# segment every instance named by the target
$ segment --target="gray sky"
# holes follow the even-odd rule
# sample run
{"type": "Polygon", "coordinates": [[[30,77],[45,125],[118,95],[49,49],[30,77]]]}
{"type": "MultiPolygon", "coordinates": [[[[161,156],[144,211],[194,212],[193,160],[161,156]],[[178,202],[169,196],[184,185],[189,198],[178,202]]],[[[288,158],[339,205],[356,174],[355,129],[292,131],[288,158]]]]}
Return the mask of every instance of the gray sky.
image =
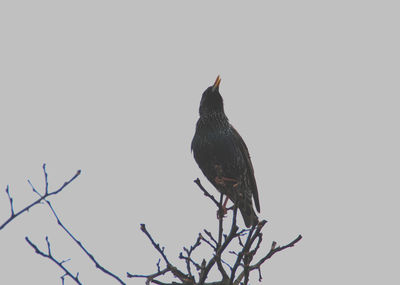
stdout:
{"type": "MultiPolygon", "coordinates": [[[[192,244],[203,227],[214,231],[217,225],[215,208],[201,193],[192,181],[198,176],[211,192],[216,193],[201,174],[190,152],[201,94],[221,74],[221,89],[227,115],[246,141],[252,157],[260,193],[261,217],[270,221],[264,229],[264,253],[273,240],[285,245],[300,233],[305,237],[297,246],[273,257],[263,266],[264,283],[275,284],[396,284],[400,281],[398,273],[399,238],[398,217],[400,156],[399,147],[399,5],[394,1],[348,1],[272,1],[248,3],[233,1],[202,1],[194,4],[187,1],[150,1],[133,3],[129,1],[70,1],[62,3],[51,1],[1,1],[0,6],[0,124],[1,136],[0,159],[0,222],[9,216],[8,199],[3,190],[9,183],[17,211],[35,198],[26,181],[28,177],[38,188],[43,187],[42,163],[47,163],[51,188],[57,187],[82,168],[82,175],[62,193],[51,200],[66,226],[81,240],[103,265],[121,276],[127,273],[153,273],[159,256],[139,229],[139,223],[145,223],[156,239],[166,247],[166,252],[172,261],[182,265],[177,256],[182,247],[192,244]]],[[[35,254],[23,239],[27,235],[43,249],[48,234],[55,255],[60,259],[72,258],[68,265],[73,272],[79,271],[84,284],[114,284],[112,280],[97,271],[60,229],[46,206],[38,206],[17,219],[0,232],[0,282],[6,284],[60,284],[61,271],[53,264],[35,254]]],[[[143,280],[128,280],[128,284],[144,284],[143,280]]]]}

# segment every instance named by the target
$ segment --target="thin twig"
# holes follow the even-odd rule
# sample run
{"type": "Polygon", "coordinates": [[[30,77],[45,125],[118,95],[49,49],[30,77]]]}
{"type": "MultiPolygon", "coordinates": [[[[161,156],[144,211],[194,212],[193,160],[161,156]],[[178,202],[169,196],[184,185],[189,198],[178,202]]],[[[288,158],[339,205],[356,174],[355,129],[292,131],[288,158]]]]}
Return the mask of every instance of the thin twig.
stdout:
{"type": "MultiPolygon", "coordinates": [[[[110,276],[116,280],[121,284],[126,284],[119,277],[102,266],[87,249],[83,246],[82,242],[77,239],[64,225],[61,221],[55,210],[50,202],[46,199],[44,199],[56,219],[58,224],[72,239],[83,251],[95,265],[96,267],[104,273],[110,276]]],[[[46,186],[45,193],[48,193],[48,176],[46,170],[46,166],[44,163],[43,168],[45,179],[45,184],[46,186]]],[[[34,192],[35,192],[41,197],[40,193],[35,190],[34,186],[30,183],[31,186],[34,192]]]]}
{"type": "Polygon", "coordinates": [[[190,264],[192,264],[195,266],[196,270],[200,270],[201,266],[191,258],[191,256],[194,250],[201,245],[202,235],[199,233],[198,237],[195,242],[194,245],[190,246],[190,250],[185,247],[183,248],[187,255],[186,258],[181,251],[179,258],[183,259],[186,261],[187,269],[188,274],[190,278],[194,281],[195,281],[195,279],[191,271],[191,267],[190,264]]]}
{"type": "Polygon", "coordinates": [[[44,163],[42,167],[44,172],[45,180],[45,192],[47,195],[48,191],[48,175],[46,169],[46,164],[44,163]]]}
{"type": "Polygon", "coordinates": [[[231,228],[229,235],[226,238],[224,242],[217,250],[214,256],[207,264],[204,270],[202,271],[201,276],[199,281],[199,285],[203,285],[204,284],[209,272],[215,263],[216,259],[220,258],[223,252],[236,235],[237,231],[238,231],[238,227],[236,223],[237,210],[236,206],[234,209],[231,228]],[[218,256],[217,258],[215,257],[218,256]]]}
{"type": "Polygon", "coordinates": [[[65,273],[61,278],[63,283],[64,281],[64,277],[67,276],[71,278],[77,284],[82,284],[79,279],[79,272],[75,275],[73,275],[63,264],[68,260],[59,261],[54,258],[51,252],[50,242],[49,241],[47,235],[46,237],[46,241],[48,250],[48,254],[42,251],[32,242],[30,240],[27,236],[25,239],[30,246],[34,249],[36,253],[44,257],[49,259],[64,271],[65,273]]]}
{"type": "Polygon", "coordinates": [[[237,258],[233,267],[231,271],[231,276],[230,280],[232,285],[235,278],[236,271],[241,263],[241,262],[245,255],[249,254],[250,249],[255,240],[259,235],[261,230],[266,223],[266,222],[267,221],[263,220],[262,221],[252,227],[248,233],[248,236],[244,245],[242,251],[241,251],[237,254],[237,258]]]}
{"type": "Polygon", "coordinates": [[[154,248],[160,253],[164,260],[167,265],[171,264],[170,263],[166,256],[164,252],[164,248],[162,249],[161,249],[159,244],[154,241],[154,240],[148,231],[147,232],[146,226],[145,224],[141,224],[141,228],[140,226],[141,231],[145,233],[145,234],[151,242],[154,248]]]}
{"type": "Polygon", "coordinates": [[[221,245],[222,240],[223,228],[223,221],[224,215],[222,206],[221,206],[223,202],[223,195],[221,192],[220,199],[220,203],[218,204],[219,208],[218,212],[219,214],[218,219],[219,217],[219,227],[218,238],[217,249],[219,249],[221,245]]]}
{"type": "Polygon", "coordinates": [[[283,246],[281,246],[275,247],[276,243],[273,243],[273,247],[272,245],[271,248],[268,254],[259,260],[257,263],[250,267],[250,270],[252,270],[262,265],[267,259],[271,258],[274,254],[287,248],[292,247],[298,242],[302,239],[302,235],[298,235],[298,237],[288,244],[283,246]]]}
{"type": "Polygon", "coordinates": [[[218,203],[218,202],[213,195],[210,194],[202,185],[199,178],[198,178],[195,180],[194,181],[203,192],[205,196],[209,197],[215,204],[218,208],[220,207],[220,203],[218,203]]]}
{"type": "Polygon", "coordinates": [[[121,284],[126,284],[122,279],[110,271],[108,270],[98,262],[95,258],[83,245],[63,224],[49,201],[45,200],[46,204],[47,203],[56,219],[57,219],[57,222],[60,226],[73,240],[83,251],[95,265],[96,267],[104,273],[110,276],[116,280],[121,284]]]}
{"type": "Polygon", "coordinates": [[[148,275],[130,274],[128,271],[127,276],[129,278],[146,278],[146,284],[150,284],[150,282],[153,282],[155,278],[159,277],[160,276],[165,274],[171,270],[167,268],[164,269],[164,270],[156,272],[156,273],[148,275]]]}
{"type": "MultiPolygon", "coordinates": [[[[254,265],[248,266],[248,272],[250,272],[254,270],[258,270],[259,274],[259,280],[261,281],[262,277],[260,268],[263,263],[268,259],[270,258],[276,253],[285,249],[289,247],[292,247],[303,238],[299,234],[298,237],[288,244],[283,246],[280,246],[276,247],[276,242],[272,242],[271,248],[267,255],[266,255],[262,258],[256,263],[254,265]]],[[[236,279],[234,283],[232,284],[237,285],[239,285],[241,281],[245,276],[246,274],[246,270],[243,270],[236,279]]]]}
{"type": "Polygon", "coordinates": [[[210,232],[205,229],[204,228],[204,232],[208,235],[206,236],[209,236],[211,240],[215,243],[216,247],[218,244],[218,242],[216,241],[211,233],[212,232],[210,232]]]}
{"type": "Polygon", "coordinates": [[[12,217],[14,214],[13,199],[10,194],[9,191],[9,185],[7,185],[6,190],[5,190],[8,196],[10,205],[11,215],[12,217]]]}
{"type": "Polygon", "coordinates": [[[301,239],[296,240],[286,246],[276,247],[276,242],[272,245],[271,250],[267,255],[253,265],[250,265],[254,257],[259,250],[263,239],[261,231],[267,222],[263,220],[251,228],[239,230],[237,223],[237,207],[234,203],[231,227],[224,232],[224,227],[222,211],[223,195],[221,195],[219,202],[202,186],[198,178],[195,182],[206,197],[210,198],[218,209],[218,229],[215,235],[205,229],[203,230],[207,237],[204,236],[200,233],[194,245],[189,248],[184,247],[178,258],[185,260],[187,274],[180,271],[170,263],[166,256],[164,248],[154,241],[144,224],[141,225],[141,229],[149,239],[154,247],[160,254],[166,265],[166,269],[160,270],[159,261],[157,264],[157,272],[149,275],[133,275],[128,272],[128,277],[139,277],[146,278],[146,285],[152,283],[162,285],[225,285],[232,284],[236,285],[243,284],[248,284],[250,275],[253,270],[257,270],[259,274],[259,281],[262,277],[260,268],[263,262],[275,253],[293,245],[301,239]],[[194,261],[191,256],[192,252],[199,246],[202,240],[213,249],[213,255],[209,260],[203,259],[201,264],[194,261]],[[230,250],[229,252],[236,256],[235,264],[231,265],[222,259],[223,254],[231,244],[234,239],[237,239],[241,249],[237,252],[230,250]],[[171,272],[175,277],[179,278],[182,283],[173,282],[169,283],[164,283],[154,278],[156,278],[167,273],[171,272]],[[208,276],[215,264],[222,276],[221,281],[206,282],[208,276]],[[192,272],[192,265],[196,268],[199,273],[199,280],[196,284],[194,275],[192,272]],[[228,267],[230,270],[230,276],[225,272],[228,267]],[[242,271],[237,274],[239,267],[242,267],[242,271]]]}
{"type": "Polygon", "coordinates": [[[74,176],[69,180],[63,184],[60,188],[52,192],[45,193],[45,195],[41,196],[36,200],[24,208],[19,211],[15,213],[12,213],[11,215],[4,223],[0,225],[0,230],[1,230],[8,224],[17,217],[23,213],[27,211],[34,206],[40,203],[45,199],[53,195],[55,195],[62,191],[63,189],[73,181],[81,174],[81,170],[78,170],[74,176]]]}
{"type": "Polygon", "coordinates": [[[205,238],[200,234],[201,238],[201,240],[208,244],[214,251],[216,248],[210,241],[205,238]]]}
{"type": "Polygon", "coordinates": [[[151,242],[154,248],[160,253],[166,264],[168,269],[178,278],[183,282],[187,282],[189,278],[190,281],[190,279],[187,275],[182,272],[170,263],[164,252],[164,247],[161,249],[159,244],[155,242],[151,235],[150,234],[147,230],[145,224],[141,224],[141,229],[145,234],[151,242]]]}

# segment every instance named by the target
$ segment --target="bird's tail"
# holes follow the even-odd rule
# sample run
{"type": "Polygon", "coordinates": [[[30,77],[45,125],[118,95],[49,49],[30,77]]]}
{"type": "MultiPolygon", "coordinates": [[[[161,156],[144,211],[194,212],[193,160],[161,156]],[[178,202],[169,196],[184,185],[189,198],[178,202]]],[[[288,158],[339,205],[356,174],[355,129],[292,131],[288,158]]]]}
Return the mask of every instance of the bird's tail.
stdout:
{"type": "Polygon", "coordinates": [[[253,208],[252,204],[247,204],[246,202],[246,204],[240,207],[239,208],[239,209],[241,213],[245,224],[247,228],[251,227],[258,224],[259,221],[257,216],[253,208]]]}

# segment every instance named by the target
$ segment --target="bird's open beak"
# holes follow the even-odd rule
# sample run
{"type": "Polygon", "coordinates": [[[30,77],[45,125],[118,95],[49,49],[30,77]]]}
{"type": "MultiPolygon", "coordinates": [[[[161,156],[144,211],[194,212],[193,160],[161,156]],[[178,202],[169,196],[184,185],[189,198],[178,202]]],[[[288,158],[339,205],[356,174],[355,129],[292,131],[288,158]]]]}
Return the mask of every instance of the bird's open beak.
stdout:
{"type": "Polygon", "coordinates": [[[218,75],[215,82],[213,86],[213,91],[217,90],[219,87],[221,80],[220,76],[218,75]]]}

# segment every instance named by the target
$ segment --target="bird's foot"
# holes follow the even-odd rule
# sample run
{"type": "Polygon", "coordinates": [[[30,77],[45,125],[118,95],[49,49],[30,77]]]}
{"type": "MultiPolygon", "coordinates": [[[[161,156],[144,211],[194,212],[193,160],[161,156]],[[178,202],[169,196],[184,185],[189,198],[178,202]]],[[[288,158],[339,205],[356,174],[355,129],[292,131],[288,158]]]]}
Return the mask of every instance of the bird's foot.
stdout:
{"type": "Polygon", "coordinates": [[[226,196],[225,200],[220,208],[217,212],[217,217],[218,219],[223,218],[227,215],[228,210],[232,209],[234,207],[227,208],[226,206],[229,198],[227,197],[229,196],[226,196]]]}

